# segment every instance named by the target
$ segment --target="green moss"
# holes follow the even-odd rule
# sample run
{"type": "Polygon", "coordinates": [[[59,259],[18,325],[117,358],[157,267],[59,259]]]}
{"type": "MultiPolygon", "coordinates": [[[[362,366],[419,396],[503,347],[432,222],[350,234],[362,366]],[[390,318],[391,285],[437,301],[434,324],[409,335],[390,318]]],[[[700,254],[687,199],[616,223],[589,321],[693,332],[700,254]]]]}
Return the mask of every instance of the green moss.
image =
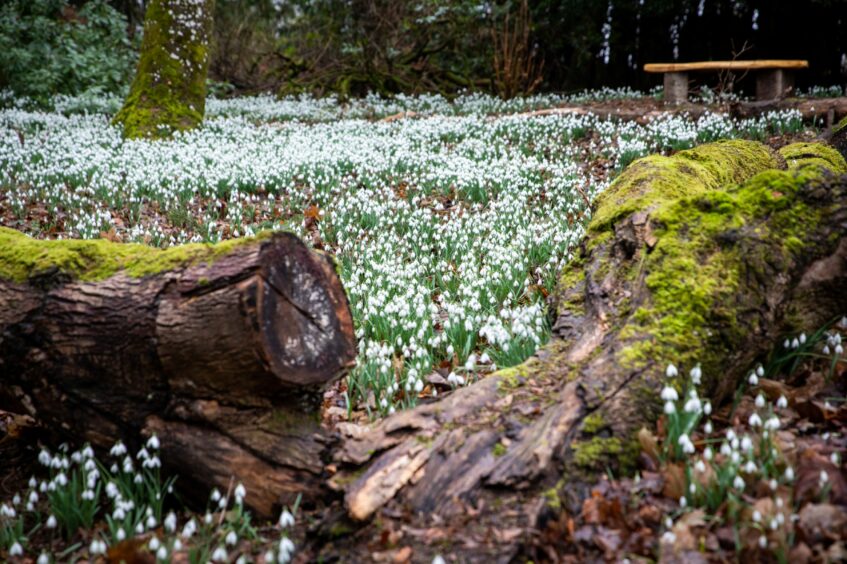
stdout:
{"type": "MultiPolygon", "coordinates": [[[[652,214],[658,243],[645,259],[646,283],[651,299],[634,312],[620,334],[621,339],[633,341],[619,353],[618,361],[634,370],[651,363],[691,366],[698,361],[703,363],[705,374],[719,374],[724,351],[730,342],[738,342],[749,328],[737,326],[737,311],[755,305],[739,303],[739,286],[747,277],[765,274],[768,269],[785,267],[808,250],[807,227],[818,223],[820,211],[804,205],[797,192],[800,188],[820,176],[820,167],[800,166],[789,171],[769,170],[758,174],[742,185],[682,198],[659,207],[652,214]],[[768,244],[743,248],[735,243],[754,224],[757,238],[767,240],[768,244]],[[705,351],[710,351],[712,357],[704,358],[705,351]]],[[[788,151],[789,159],[801,154],[823,154],[836,162],[828,169],[838,172],[847,170],[847,166],[817,146],[807,146],[795,152],[788,151]]]]}
{"type": "Polygon", "coordinates": [[[589,434],[595,434],[607,426],[607,424],[602,414],[598,409],[584,418],[582,424],[582,431],[589,434]]]}
{"type": "Polygon", "coordinates": [[[559,494],[560,489],[564,488],[565,484],[564,480],[560,480],[555,486],[543,492],[542,495],[546,502],[547,506],[556,511],[559,511],[562,507],[562,503],[559,494]]]}
{"type": "Polygon", "coordinates": [[[833,148],[820,143],[804,143],[791,144],[784,147],[779,150],[780,155],[785,159],[789,169],[795,169],[807,166],[816,166],[832,172],[840,172],[847,169],[847,164],[841,154],[833,148]]]}
{"type": "Polygon", "coordinates": [[[499,370],[490,377],[497,377],[497,390],[503,392],[507,392],[519,388],[522,384],[521,380],[527,378],[530,372],[526,361],[519,365],[499,370]]]}
{"type": "Polygon", "coordinates": [[[595,233],[607,230],[614,222],[637,211],[660,206],[675,199],[703,194],[734,183],[742,182],[761,171],[778,167],[779,163],[771,148],[758,142],[741,140],[732,140],[703,145],[671,156],[653,155],[634,161],[597,199],[597,207],[588,230],[595,233]]]}
{"type": "Polygon", "coordinates": [[[843,130],[847,129],[847,116],[845,116],[833,127],[832,132],[834,133],[838,133],[842,131],[843,130]]]}
{"type": "Polygon", "coordinates": [[[161,249],[139,244],[114,243],[103,239],[50,241],[33,239],[15,230],[0,227],[0,278],[20,282],[42,275],[59,275],[82,281],[94,281],[106,279],[120,272],[132,277],[143,277],[168,270],[202,262],[211,263],[240,246],[252,244],[256,241],[270,237],[274,233],[270,231],[262,232],[252,238],[233,239],[216,244],[195,243],[161,249]]]}
{"type": "Polygon", "coordinates": [[[210,35],[214,0],[205,0],[201,3],[176,3],[163,0],[152,0],[147,7],[141,52],[135,77],[125,104],[115,117],[113,123],[123,125],[125,137],[132,138],[169,136],[175,131],[196,127],[202,121],[205,110],[206,82],[208,63],[208,40],[210,35]]]}
{"type": "Polygon", "coordinates": [[[623,445],[620,439],[614,437],[604,438],[595,436],[588,440],[584,441],[573,441],[572,446],[574,453],[574,460],[577,465],[585,469],[594,469],[601,468],[606,465],[614,459],[620,456],[624,451],[623,445]]]}
{"type": "Polygon", "coordinates": [[[507,447],[503,443],[499,442],[493,446],[492,452],[495,457],[500,457],[505,455],[507,451],[507,447]]]}

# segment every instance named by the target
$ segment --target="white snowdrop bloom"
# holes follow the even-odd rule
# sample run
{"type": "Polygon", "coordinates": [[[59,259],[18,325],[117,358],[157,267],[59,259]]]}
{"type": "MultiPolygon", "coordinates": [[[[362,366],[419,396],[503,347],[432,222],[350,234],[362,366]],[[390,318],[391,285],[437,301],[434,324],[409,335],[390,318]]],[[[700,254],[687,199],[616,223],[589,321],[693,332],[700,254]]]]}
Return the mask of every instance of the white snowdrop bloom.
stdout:
{"type": "Polygon", "coordinates": [[[269,550],[264,553],[263,558],[266,564],[274,564],[275,562],[275,556],[274,551],[270,550],[269,550]]]}
{"type": "Polygon", "coordinates": [[[840,457],[838,452],[835,452],[831,453],[830,458],[831,461],[834,465],[839,466],[840,464],[840,457]]]}
{"type": "Polygon", "coordinates": [[[89,546],[89,552],[92,554],[105,554],[107,547],[106,543],[103,541],[98,539],[94,539],[89,546]]]}
{"type": "Polygon", "coordinates": [[[126,518],[126,514],[125,510],[121,507],[116,507],[112,514],[112,518],[117,521],[120,521],[126,518]]]}
{"type": "Polygon", "coordinates": [[[17,493],[15,493],[12,499],[12,504],[15,506],[19,505],[21,502],[21,498],[19,494],[17,493]]]}
{"type": "Polygon", "coordinates": [[[119,458],[123,456],[127,453],[127,449],[121,441],[117,441],[110,450],[110,455],[114,457],[119,458]]]}
{"type": "Polygon", "coordinates": [[[95,496],[95,494],[93,490],[92,490],[87,489],[82,492],[81,497],[84,500],[94,500],[95,496]]]}
{"type": "Polygon", "coordinates": [[[213,488],[213,489],[210,495],[210,498],[212,502],[218,502],[221,498],[222,497],[220,492],[217,488],[213,488]]]}
{"type": "Polygon", "coordinates": [[[704,432],[707,436],[708,435],[712,434],[713,430],[713,426],[711,420],[707,420],[704,425],[704,432]]]}
{"type": "Polygon", "coordinates": [[[713,457],[713,452],[711,448],[707,446],[704,450],[703,455],[706,461],[711,461],[713,457]]]}
{"type": "Polygon", "coordinates": [[[154,536],[153,536],[148,543],[148,546],[151,551],[155,552],[161,545],[160,541],[159,541],[158,537],[154,536]]]}
{"type": "Polygon", "coordinates": [[[126,536],[126,532],[123,528],[119,527],[116,532],[115,535],[116,540],[121,541],[125,540],[126,536]]]}
{"type": "Polygon", "coordinates": [[[46,553],[42,552],[39,556],[36,562],[36,564],[50,564],[51,560],[50,556],[46,553]]]}
{"type": "Polygon", "coordinates": [[[293,515],[287,509],[283,509],[281,513],[279,518],[278,523],[280,527],[285,528],[291,527],[295,524],[295,519],[293,515]]]}
{"type": "Polygon", "coordinates": [[[760,511],[756,510],[754,510],[751,517],[753,521],[753,522],[758,523],[762,520],[762,516],[760,511]]]}
{"type": "MultiPolygon", "coordinates": [[[[183,527],[181,534],[182,537],[186,539],[190,539],[196,531],[196,522],[192,517],[183,527]]],[[[211,517],[208,513],[207,516],[211,517]]],[[[208,521],[211,522],[211,520],[208,521]]]]}
{"type": "Polygon", "coordinates": [[[664,405],[664,412],[665,414],[670,415],[676,412],[676,408],[674,403],[671,401],[667,401],[664,405]]]}
{"type": "Polygon", "coordinates": [[[753,386],[757,386],[758,384],[759,379],[755,372],[751,372],[749,376],[748,377],[748,381],[749,385],[753,386]]]}
{"type": "Polygon", "coordinates": [[[762,377],[766,374],[762,365],[759,365],[756,369],[756,373],[758,377],[762,377]]]}
{"type": "Polygon", "coordinates": [[[678,376],[678,371],[676,367],[672,364],[669,364],[666,369],[665,374],[667,378],[673,378],[677,376],[678,376]]]}
{"type": "Polygon", "coordinates": [[[776,403],[776,406],[781,409],[787,408],[788,404],[787,398],[783,395],[781,395],[778,399],[776,403]]]}
{"type": "Polygon", "coordinates": [[[660,396],[663,401],[676,401],[679,399],[678,392],[674,388],[669,386],[665,386],[662,390],[660,396]]]}
{"type": "Polygon", "coordinates": [[[133,481],[136,484],[141,484],[143,481],[143,476],[139,473],[134,476],[133,481]]]}
{"type": "Polygon", "coordinates": [[[207,524],[211,524],[213,520],[213,517],[211,513],[207,512],[204,516],[204,523],[207,524]]]}
{"type": "Polygon", "coordinates": [[[242,483],[238,483],[234,491],[234,495],[236,499],[236,503],[240,504],[243,499],[246,495],[246,490],[242,483]]]}
{"type": "Polygon", "coordinates": [[[660,540],[661,544],[674,544],[676,540],[676,535],[671,531],[666,531],[662,536],[660,540]]]}
{"type": "Polygon", "coordinates": [[[798,338],[794,338],[791,343],[791,348],[793,349],[797,349],[799,348],[801,344],[798,338]]]}
{"type": "Polygon", "coordinates": [[[139,521],[136,525],[135,529],[135,533],[138,535],[144,534],[145,530],[145,526],[143,521],[139,521]]]}
{"type": "Polygon", "coordinates": [[[760,409],[764,407],[766,403],[764,396],[762,394],[758,394],[755,399],[755,406],[760,409]]]}
{"type": "Polygon", "coordinates": [[[15,518],[17,513],[14,507],[8,505],[4,503],[5,504],[0,504],[0,516],[3,516],[11,518],[15,518]]]}
{"type": "Polygon", "coordinates": [[[225,544],[228,545],[234,545],[238,542],[238,537],[235,531],[231,531],[226,535],[225,540],[225,544]]]}
{"type": "Polygon", "coordinates": [[[699,364],[692,368],[690,372],[690,376],[692,383],[696,385],[700,385],[702,377],[702,370],[699,364]]]}
{"type": "Polygon", "coordinates": [[[679,506],[684,509],[686,506],[687,508],[687,498],[684,496],[683,496],[679,498],[679,506]]]}
{"type": "Polygon", "coordinates": [[[57,484],[55,485],[62,487],[67,486],[68,482],[67,476],[66,476],[64,472],[59,472],[55,477],[53,481],[57,484]]]}
{"type": "Polygon", "coordinates": [[[821,470],[819,476],[819,481],[821,485],[826,484],[829,480],[829,476],[828,474],[825,470],[821,470]]]}
{"type": "Polygon", "coordinates": [[[446,562],[444,558],[440,555],[436,555],[433,559],[431,564],[446,564],[446,562]]]}
{"type": "Polygon", "coordinates": [[[83,449],[81,453],[83,459],[93,459],[95,454],[91,446],[90,445],[86,445],[83,449]]]}
{"type": "Polygon", "coordinates": [[[801,333],[799,337],[799,342],[801,345],[806,343],[807,338],[805,334],[806,333],[801,333]]]}
{"type": "Polygon", "coordinates": [[[706,416],[711,415],[712,411],[712,406],[710,401],[705,401],[703,407],[703,411],[706,416]]]}
{"type": "Polygon", "coordinates": [[[35,491],[31,491],[28,497],[28,501],[31,503],[37,503],[39,500],[39,496],[37,492],[35,491]]]}
{"type": "Polygon", "coordinates": [[[171,533],[175,531],[177,526],[177,518],[174,512],[170,511],[166,517],[163,522],[164,527],[167,532],[171,533]]]}
{"type": "Polygon", "coordinates": [[[741,449],[745,452],[749,452],[753,450],[754,446],[752,441],[750,437],[745,434],[742,438],[739,445],[741,449]]]}
{"type": "Polygon", "coordinates": [[[737,475],[736,476],[733,481],[733,486],[734,488],[739,490],[743,490],[745,486],[745,484],[744,479],[737,475]]]}
{"type": "Polygon", "coordinates": [[[160,442],[156,434],[152,434],[149,438],[146,443],[147,448],[154,450],[158,450],[160,447],[160,442]]]}
{"type": "Polygon", "coordinates": [[[227,552],[223,546],[218,546],[213,552],[210,559],[214,562],[226,562],[228,558],[227,552]]]}
{"type": "Polygon", "coordinates": [[[792,467],[791,466],[787,466],[784,472],[784,477],[786,481],[791,482],[794,480],[794,471],[792,467]]]}
{"type": "Polygon", "coordinates": [[[760,548],[764,549],[767,548],[768,543],[768,539],[765,535],[761,535],[758,540],[758,544],[760,548]]]}
{"type": "Polygon", "coordinates": [[[15,541],[9,549],[9,556],[22,556],[24,552],[22,545],[19,542],[15,541]]]}
{"type": "Polygon", "coordinates": [[[156,558],[159,560],[166,560],[168,556],[168,552],[167,547],[163,546],[161,546],[156,552],[156,558]]]}
{"type": "Polygon", "coordinates": [[[762,425],[762,421],[760,417],[757,413],[752,413],[754,414],[751,414],[748,420],[748,424],[752,427],[758,427],[762,425]]]}
{"type": "Polygon", "coordinates": [[[775,416],[770,416],[764,423],[764,428],[768,431],[772,432],[778,430],[781,424],[779,418],[775,416]]]}
{"type": "Polygon", "coordinates": [[[778,483],[776,479],[772,479],[768,481],[769,488],[773,491],[775,491],[778,487],[778,483]]]}
{"type": "Polygon", "coordinates": [[[684,411],[690,413],[698,413],[701,411],[702,407],[700,400],[697,398],[691,398],[686,401],[684,408],[684,411]]]}
{"type": "Polygon", "coordinates": [[[28,487],[32,489],[36,488],[38,484],[38,482],[34,476],[33,476],[29,479],[28,483],[28,487]]]}
{"type": "Polygon", "coordinates": [[[52,513],[48,518],[45,524],[45,525],[48,529],[52,529],[56,528],[57,524],[57,519],[52,513]]]}
{"type": "Polygon", "coordinates": [[[756,473],[758,469],[757,466],[754,461],[750,460],[745,463],[745,464],[743,468],[744,472],[751,474],[756,473]]]}
{"type": "Polygon", "coordinates": [[[147,517],[146,522],[146,526],[148,529],[152,529],[156,527],[157,526],[157,522],[156,518],[152,515],[151,515],[147,517]]]}
{"type": "Polygon", "coordinates": [[[698,460],[695,464],[695,469],[698,473],[702,473],[705,472],[706,468],[705,464],[702,460],[698,460]]]}

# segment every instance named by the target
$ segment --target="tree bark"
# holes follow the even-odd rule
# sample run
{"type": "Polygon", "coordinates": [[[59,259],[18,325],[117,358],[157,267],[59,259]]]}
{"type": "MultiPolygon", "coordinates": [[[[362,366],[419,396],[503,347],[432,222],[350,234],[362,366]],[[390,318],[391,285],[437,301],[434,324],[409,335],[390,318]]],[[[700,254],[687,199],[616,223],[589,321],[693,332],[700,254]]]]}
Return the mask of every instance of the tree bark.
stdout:
{"type": "Polygon", "coordinates": [[[226,486],[232,475],[250,483],[249,503],[268,517],[280,502],[291,502],[298,493],[319,489],[327,438],[319,423],[320,386],[340,376],[356,357],[351,312],[331,259],[309,249],[293,235],[282,233],[263,238],[212,245],[190,245],[164,251],[137,245],[124,245],[101,241],[36,241],[9,229],[0,229],[0,396],[11,397],[32,416],[72,437],[107,449],[119,438],[137,447],[142,429],[162,435],[165,461],[180,471],[181,486],[207,493],[212,486],[226,486]]]}
{"type": "Polygon", "coordinates": [[[170,136],[174,131],[190,129],[201,123],[205,112],[206,84],[209,61],[209,46],[214,8],[214,0],[150,0],[146,11],[141,51],[135,77],[124,105],[115,117],[113,122],[122,126],[127,138],[170,136]]]}
{"type": "Polygon", "coordinates": [[[547,558],[543,551],[545,527],[579,512],[589,487],[606,469],[632,469],[640,449],[635,434],[644,425],[652,427],[661,412],[660,390],[667,381],[664,369],[673,362],[683,375],[696,364],[703,366],[703,395],[719,400],[731,394],[758,358],[762,360],[784,331],[814,328],[847,308],[847,164],[833,149],[815,144],[790,145],[777,153],[758,143],[738,141],[707,145],[669,157],[652,156],[632,164],[600,198],[579,257],[565,268],[555,300],[554,338],[524,365],[500,371],[443,399],[388,417],[371,428],[342,424],[343,442],[333,451],[337,472],[330,481],[340,499],[324,513],[311,536],[312,558],[354,560],[371,558],[381,549],[386,560],[412,555],[412,561],[427,562],[445,551],[463,563],[547,558]]]}

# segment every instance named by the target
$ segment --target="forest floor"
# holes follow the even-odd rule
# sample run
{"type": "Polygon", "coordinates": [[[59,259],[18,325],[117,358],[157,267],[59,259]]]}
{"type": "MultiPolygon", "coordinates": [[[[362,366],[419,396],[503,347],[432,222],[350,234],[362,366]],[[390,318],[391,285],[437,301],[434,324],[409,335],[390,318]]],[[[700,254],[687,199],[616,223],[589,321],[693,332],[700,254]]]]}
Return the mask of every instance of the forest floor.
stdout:
{"type": "MultiPolygon", "coordinates": [[[[771,113],[756,119],[736,120],[713,113],[717,106],[690,104],[669,111],[655,98],[552,101],[515,107],[475,98],[449,109],[427,99],[412,100],[407,106],[347,107],[316,101],[222,101],[202,130],[173,141],[156,144],[122,142],[103,113],[0,111],[0,224],[45,239],[102,237],[165,247],[190,241],[213,242],[266,229],[292,229],[312,245],[337,255],[362,347],[356,370],[325,393],[324,420],[329,428],[340,422],[367,423],[396,410],[408,408],[527,358],[549,335],[545,298],[584,232],[591,201],[630,161],[653,152],[670,153],[720,138],[755,138],[776,147],[818,135],[796,112],[771,113]]],[[[686,434],[694,452],[680,452],[680,435],[667,424],[686,413],[687,395],[675,400],[674,413],[643,433],[638,475],[615,476],[610,469],[585,501],[562,500],[551,518],[526,540],[526,556],[536,561],[835,561],[844,560],[847,531],[847,486],[842,461],[847,442],[847,366],[836,350],[847,329],[837,321],[845,312],[833,312],[834,324],[806,337],[791,336],[733,402],[697,416],[686,434]],[[737,477],[748,482],[745,495],[733,483],[737,477]]],[[[28,563],[41,553],[53,555],[43,562],[130,555],[139,562],[172,561],[235,561],[240,555],[258,562],[312,559],[308,523],[256,524],[238,505],[236,491],[211,493],[206,512],[182,512],[157,471],[154,445],[130,454],[88,457],[80,444],[44,455],[40,447],[59,442],[27,417],[0,411],[0,557],[28,563]],[[95,466],[94,499],[81,498],[95,466]],[[180,525],[195,523],[193,535],[170,524],[170,510],[180,525]],[[296,556],[283,540],[290,538],[302,552],[296,556]],[[121,493],[106,496],[110,480],[121,493]]],[[[392,530],[370,544],[374,560],[414,561],[411,533],[392,530]]],[[[461,530],[447,533],[460,542],[461,530]]]]}

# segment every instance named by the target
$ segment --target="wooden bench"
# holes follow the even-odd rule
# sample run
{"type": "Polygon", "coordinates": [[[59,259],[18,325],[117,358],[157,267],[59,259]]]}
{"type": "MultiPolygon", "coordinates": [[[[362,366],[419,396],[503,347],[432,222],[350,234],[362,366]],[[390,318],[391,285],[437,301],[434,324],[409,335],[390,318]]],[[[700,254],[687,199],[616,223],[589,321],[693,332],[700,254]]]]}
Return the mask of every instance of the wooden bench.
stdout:
{"type": "Polygon", "coordinates": [[[688,72],[717,71],[756,71],[756,100],[771,100],[781,98],[793,89],[794,83],[792,70],[809,68],[808,61],[802,60],[759,60],[735,61],[713,61],[703,62],[647,64],[643,67],[646,73],[664,73],[664,100],[673,103],[681,103],[687,101],[688,95],[688,72]]]}

